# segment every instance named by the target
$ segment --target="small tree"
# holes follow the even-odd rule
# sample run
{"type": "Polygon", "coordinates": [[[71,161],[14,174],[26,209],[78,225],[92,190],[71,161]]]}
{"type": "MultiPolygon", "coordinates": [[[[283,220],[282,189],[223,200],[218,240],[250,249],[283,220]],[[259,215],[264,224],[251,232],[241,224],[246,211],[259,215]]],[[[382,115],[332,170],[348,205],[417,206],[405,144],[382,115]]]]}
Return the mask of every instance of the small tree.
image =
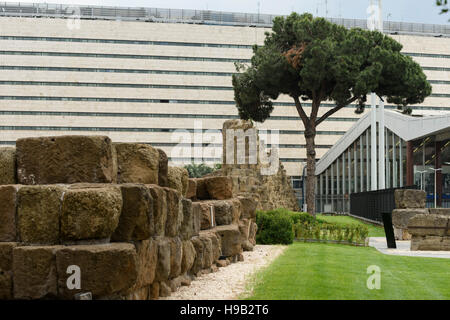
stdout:
{"type": "Polygon", "coordinates": [[[448,0],[436,0],[436,5],[442,7],[441,12],[441,14],[447,13],[449,11],[448,4],[448,0]]]}
{"type": "Polygon", "coordinates": [[[208,166],[204,163],[198,164],[193,163],[191,164],[183,166],[188,170],[189,176],[191,178],[199,178],[211,173],[217,170],[218,170],[222,169],[220,164],[216,164],[212,167],[208,166]]]}
{"type": "Polygon", "coordinates": [[[241,118],[262,122],[268,118],[273,110],[273,101],[282,94],[290,96],[293,100],[300,118],[303,124],[307,155],[307,191],[306,198],[308,213],[315,215],[315,146],[316,128],[329,117],[353,102],[359,102],[355,112],[363,112],[368,92],[374,92],[381,97],[387,97],[387,101],[398,105],[400,109],[407,110],[406,105],[420,103],[431,93],[431,88],[420,66],[409,57],[400,53],[403,46],[390,37],[376,31],[368,31],[356,28],[350,30],[329,22],[322,18],[315,18],[310,14],[300,15],[293,13],[286,18],[276,17],[273,22],[272,33],[267,33],[264,45],[260,47],[254,46],[250,65],[237,64],[236,69],[242,72],[232,76],[236,104],[241,118]],[[325,101],[333,101],[335,106],[322,111],[321,104],[325,101]],[[311,105],[309,115],[301,102],[310,99],[311,105]]]}

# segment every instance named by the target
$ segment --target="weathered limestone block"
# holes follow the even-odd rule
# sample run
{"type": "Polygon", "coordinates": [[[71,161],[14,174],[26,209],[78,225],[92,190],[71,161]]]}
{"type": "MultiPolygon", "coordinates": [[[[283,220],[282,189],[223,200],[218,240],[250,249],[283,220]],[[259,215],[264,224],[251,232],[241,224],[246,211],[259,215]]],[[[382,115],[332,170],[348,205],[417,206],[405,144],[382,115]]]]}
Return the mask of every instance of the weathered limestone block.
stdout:
{"type": "Polygon", "coordinates": [[[437,215],[445,215],[450,216],[450,208],[431,208],[429,209],[428,209],[430,214],[437,215]]]}
{"type": "MultiPolygon", "coordinates": [[[[13,290],[15,299],[29,299],[56,298],[58,293],[57,286],[57,266],[55,254],[62,246],[23,246],[19,247],[15,247],[13,251],[13,290]]],[[[66,271],[67,267],[64,271],[65,276],[67,276],[66,271]]]]}
{"type": "Polygon", "coordinates": [[[213,205],[214,209],[214,218],[216,225],[227,225],[232,223],[234,219],[233,218],[233,213],[235,213],[233,209],[233,202],[230,200],[218,200],[211,203],[213,205]]]}
{"type": "Polygon", "coordinates": [[[17,191],[20,186],[16,185],[7,185],[3,186],[0,186],[0,242],[9,242],[17,240],[16,224],[16,207],[17,191]]]}
{"type": "Polygon", "coordinates": [[[214,227],[215,226],[214,215],[214,207],[212,202],[207,201],[205,202],[194,202],[192,207],[196,209],[194,210],[199,210],[200,214],[200,229],[203,230],[210,229],[214,227]]]}
{"type": "Polygon", "coordinates": [[[0,270],[0,300],[9,300],[13,299],[13,279],[12,272],[10,271],[5,271],[1,269],[0,270]]]}
{"type": "Polygon", "coordinates": [[[131,143],[114,143],[117,154],[118,174],[118,183],[133,183],[154,184],[158,184],[159,168],[159,160],[160,154],[156,149],[147,144],[131,143]]]}
{"type": "Polygon", "coordinates": [[[420,214],[410,218],[408,225],[408,232],[414,236],[444,236],[449,225],[450,216],[424,214],[420,214]]]}
{"type": "Polygon", "coordinates": [[[170,167],[169,165],[168,172],[168,186],[173,189],[179,191],[182,196],[185,196],[187,192],[188,184],[189,177],[187,169],[180,167],[170,167]]]}
{"type": "Polygon", "coordinates": [[[182,250],[183,255],[181,265],[181,274],[183,274],[189,271],[192,267],[194,263],[196,256],[196,251],[191,241],[187,240],[182,242],[183,246],[183,252],[182,250]]]}
{"type": "Polygon", "coordinates": [[[158,254],[158,248],[157,243],[154,239],[150,238],[150,239],[135,242],[136,253],[137,255],[137,265],[138,273],[135,288],[140,288],[151,285],[155,278],[157,262],[158,254]]]}
{"type": "Polygon", "coordinates": [[[140,301],[144,301],[149,299],[149,290],[150,290],[149,286],[145,286],[147,287],[142,287],[138,289],[135,290],[131,293],[126,296],[125,300],[140,301]]]}
{"type": "Polygon", "coordinates": [[[413,235],[411,242],[411,250],[415,251],[419,250],[428,251],[450,251],[450,236],[443,237],[430,235],[425,236],[421,236],[413,235]]]}
{"type": "Polygon", "coordinates": [[[138,262],[136,250],[133,244],[123,243],[109,243],[111,244],[88,245],[67,246],[56,251],[56,262],[58,274],[58,295],[65,299],[72,299],[75,294],[81,292],[91,292],[95,300],[104,297],[116,294],[129,294],[134,286],[138,278],[138,262]],[[80,268],[81,274],[81,289],[73,289],[71,290],[67,288],[67,281],[70,276],[67,272],[67,268],[72,265],[76,265],[80,268]]]}
{"type": "Polygon", "coordinates": [[[394,195],[395,199],[395,204],[397,209],[402,209],[421,208],[425,208],[426,200],[426,192],[422,190],[406,189],[399,189],[395,191],[394,195]]]}
{"type": "Polygon", "coordinates": [[[189,199],[193,199],[196,198],[197,192],[197,183],[196,179],[188,179],[188,186],[187,191],[185,197],[189,199]]]}
{"type": "Polygon", "coordinates": [[[13,147],[0,147],[0,185],[7,185],[16,183],[16,149],[13,147]]]}
{"type": "Polygon", "coordinates": [[[157,236],[163,236],[165,235],[167,216],[167,212],[168,208],[167,203],[166,189],[163,188],[156,185],[148,185],[153,201],[153,211],[155,234],[157,236]]]}
{"type": "Polygon", "coordinates": [[[193,202],[192,204],[193,224],[194,225],[193,236],[197,236],[199,233],[201,229],[202,217],[202,208],[199,202],[193,202]]]}
{"type": "Polygon", "coordinates": [[[161,281],[159,284],[159,297],[166,297],[170,296],[170,295],[172,291],[170,285],[171,284],[167,281],[161,281]]]}
{"type": "Polygon", "coordinates": [[[47,184],[84,182],[95,183],[113,183],[117,181],[117,163],[114,149],[110,139],[105,136],[58,136],[54,137],[43,137],[18,139],[16,143],[17,167],[17,176],[19,184],[47,184]]]}
{"type": "Polygon", "coordinates": [[[18,243],[16,242],[0,242],[0,270],[7,271],[12,271],[13,265],[13,251],[15,247],[17,247],[18,243]]]}
{"type": "Polygon", "coordinates": [[[86,188],[82,187],[69,188],[63,195],[61,219],[61,236],[64,241],[73,241],[95,239],[109,239],[117,226],[122,208],[122,196],[119,186],[110,186],[106,187],[102,186],[86,188]]]}
{"type": "Polygon", "coordinates": [[[215,176],[217,177],[211,176],[213,177],[208,177],[204,178],[205,183],[207,191],[211,199],[222,200],[232,198],[232,180],[230,177],[222,176],[215,176]]]}
{"type": "Polygon", "coordinates": [[[155,281],[161,282],[169,279],[170,274],[171,260],[171,244],[169,238],[160,237],[156,239],[158,248],[158,255],[156,271],[155,277],[155,281]]]}
{"type": "Polygon", "coordinates": [[[209,234],[204,234],[204,232],[200,232],[199,239],[202,241],[203,245],[203,264],[202,268],[204,269],[212,267],[211,266],[214,262],[213,250],[211,236],[210,238],[209,234]]]}
{"type": "Polygon", "coordinates": [[[204,244],[202,240],[198,237],[193,237],[191,240],[196,252],[195,257],[195,259],[191,269],[190,269],[192,274],[196,275],[197,273],[203,269],[205,254],[204,244]]]}
{"type": "Polygon", "coordinates": [[[172,279],[178,277],[181,273],[181,268],[183,256],[183,244],[180,238],[179,237],[175,237],[170,239],[170,251],[171,257],[170,270],[170,274],[169,278],[172,279]]]}
{"type": "Polygon", "coordinates": [[[258,227],[256,223],[252,221],[249,234],[249,240],[252,245],[256,245],[256,235],[258,228],[258,227]]]}
{"type": "Polygon", "coordinates": [[[255,219],[256,217],[256,212],[257,204],[255,200],[254,200],[250,197],[242,196],[238,196],[238,198],[241,203],[241,219],[255,219]]]}
{"type": "Polygon", "coordinates": [[[254,245],[250,240],[249,238],[252,225],[252,221],[249,219],[242,219],[241,221],[240,219],[238,226],[239,226],[239,230],[241,234],[242,240],[242,247],[244,251],[252,251],[254,246],[254,245]]]}
{"type": "Polygon", "coordinates": [[[206,180],[203,178],[196,178],[192,180],[194,180],[196,184],[196,198],[200,200],[206,200],[211,199],[211,198],[207,190],[206,184],[206,180]]]}
{"type": "Polygon", "coordinates": [[[158,180],[158,184],[163,187],[167,187],[169,186],[168,181],[168,158],[166,154],[163,150],[159,149],[157,149],[157,150],[159,154],[159,163],[158,180]]]}
{"type": "Polygon", "coordinates": [[[411,218],[418,214],[428,214],[428,209],[394,209],[392,213],[392,222],[395,228],[407,229],[408,223],[410,219],[411,218]]]}
{"type": "MultiPolygon", "coordinates": [[[[210,230],[200,231],[200,237],[203,241],[204,238],[208,238],[211,242],[211,257],[212,263],[213,263],[219,259],[222,254],[221,247],[221,241],[220,236],[216,233],[215,229],[210,230]]],[[[205,246],[206,248],[206,244],[204,242],[205,246]]],[[[207,266],[210,267],[211,265],[207,266]]]]}
{"type": "Polygon", "coordinates": [[[221,240],[221,246],[222,254],[228,257],[236,255],[242,252],[242,239],[237,225],[225,225],[216,227],[216,230],[221,240]]]}
{"type": "Polygon", "coordinates": [[[120,186],[123,203],[118,225],[111,238],[114,242],[124,242],[142,240],[148,239],[155,234],[155,230],[153,212],[153,200],[151,196],[149,188],[143,185],[135,184],[124,184],[120,186]]]}
{"type": "Polygon", "coordinates": [[[166,193],[167,213],[167,219],[166,224],[165,235],[169,237],[174,237],[178,235],[183,219],[183,214],[182,209],[183,211],[181,200],[181,196],[179,192],[173,189],[169,188],[165,188],[166,193]]]}
{"type": "Polygon", "coordinates": [[[183,198],[181,201],[183,218],[180,228],[180,232],[179,234],[182,240],[189,240],[194,234],[195,229],[194,212],[192,206],[192,201],[188,199],[183,198]]]}
{"type": "Polygon", "coordinates": [[[160,287],[159,282],[153,282],[149,289],[149,299],[152,300],[157,300],[159,297],[159,291],[160,287]]]}
{"type": "Polygon", "coordinates": [[[44,185],[42,186],[24,186],[19,189],[17,196],[17,227],[20,240],[25,243],[32,244],[59,244],[60,240],[60,216],[61,200],[66,188],[62,186],[52,185],[44,185]]]}
{"type": "Polygon", "coordinates": [[[231,198],[232,206],[232,224],[238,224],[239,220],[241,219],[242,213],[242,205],[239,199],[237,198],[233,198],[232,200],[231,198]]]}

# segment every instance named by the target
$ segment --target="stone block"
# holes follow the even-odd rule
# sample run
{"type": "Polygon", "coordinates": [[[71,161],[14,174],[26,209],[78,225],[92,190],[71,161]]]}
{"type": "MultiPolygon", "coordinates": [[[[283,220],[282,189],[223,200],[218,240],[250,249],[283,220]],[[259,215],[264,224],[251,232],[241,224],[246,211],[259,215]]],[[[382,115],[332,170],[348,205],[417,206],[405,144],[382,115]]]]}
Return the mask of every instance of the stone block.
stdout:
{"type": "Polygon", "coordinates": [[[202,217],[202,208],[199,202],[193,202],[192,204],[193,224],[194,227],[193,232],[193,236],[197,236],[199,233],[201,229],[202,217]]]}
{"type": "Polygon", "coordinates": [[[450,216],[450,208],[431,208],[429,209],[428,209],[430,214],[439,215],[445,215],[450,216]]]}
{"type": "Polygon", "coordinates": [[[14,185],[7,185],[3,186],[0,186],[0,242],[7,241],[5,242],[17,241],[16,220],[16,207],[17,191],[20,186],[14,185]]]}
{"type": "Polygon", "coordinates": [[[15,247],[17,247],[18,243],[16,242],[0,242],[0,270],[7,271],[12,271],[13,265],[13,251],[15,247]]]}
{"type": "Polygon", "coordinates": [[[233,214],[235,213],[233,209],[234,209],[233,202],[229,200],[218,200],[213,202],[212,203],[212,204],[214,208],[214,218],[216,225],[227,225],[232,223],[234,219],[233,214]]]}
{"type": "Polygon", "coordinates": [[[183,255],[181,265],[181,274],[183,274],[189,271],[192,267],[194,263],[196,256],[196,251],[191,241],[187,240],[186,240],[182,242],[183,246],[183,255]]]}
{"type": "Polygon", "coordinates": [[[198,237],[193,237],[191,240],[192,244],[194,247],[196,253],[194,262],[190,270],[191,273],[195,275],[200,271],[203,269],[205,255],[204,244],[202,240],[198,237]]]}
{"type": "Polygon", "coordinates": [[[21,242],[29,244],[60,244],[60,228],[61,200],[66,189],[66,187],[54,185],[43,185],[41,186],[24,186],[19,189],[17,196],[17,228],[21,242]]]}
{"type": "Polygon", "coordinates": [[[208,193],[206,185],[206,180],[203,178],[196,178],[192,180],[194,180],[196,184],[196,198],[200,200],[206,200],[211,199],[210,195],[208,193]]]}
{"type": "Polygon", "coordinates": [[[257,204],[255,200],[254,200],[250,197],[242,196],[238,196],[238,198],[241,204],[241,218],[254,219],[256,218],[256,212],[257,204]]]}
{"type": "Polygon", "coordinates": [[[0,185],[16,184],[16,149],[13,147],[0,147],[0,185]]]}
{"type": "Polygon", "coordinates": [[[187,192],[189,176],[187,169],[180,167],[169,167],[168,170],[168,186],[173,189],[179,191],[182,196],[185,196],[187,192]]]}
{"type": "Polygon", "coordinates": [[[158,251],[157,265],[156,269],[155,280],[159,282],[168,280],[170,275],[171,259],[171,244],[169,238],[160,237],[156,239],[157,243],[158,251]]]}
{"type": "MultiPolygon", "coordinates": [[[[62,248],[62,246],[19,246],[14,248],[13,253],[13,290],[15,299],[41,299],[46,298],[55,299],[58,293],[57,286],[57,265],[55,255],[58,250],[62,248]]],[[[64,273],[67,271],[64,268],[64,273]]]]}
{"type": "Polygon", "coordinates": [[[153,200],[149,188],[143,185],[137,184],[124,184],[120,186],[123,203],[118,225],[113,234],[111,240],[117,242],[124,242],[142,240],[148,239],[155,234],[154,218],[153,213],[153,200]]]}
{"type": "Polygon", "coordinates": [[[443,236],[447,233],[446,229],[450,228],[449,224],[450,216],[446,216],[425,214],[420,214],[413,217],[409,219],[408,227],[408,231],[411,235],[416,236],[443,236]]]}
{"type": "Polygon", "coordinates": [[[181,200],[181,196],[179,192],[173,189],[169,188],[165,188],[166,193],[167,213],[167,219],[166,224],[165,235],[169,237],[174,237],[178,235],[183,219],[183,214],[182,209],[183,211],[181,200]]]}
{"type": "Polygon", "coordinates": [[[155,185],[148,185],[152,197],[153,203],[153,214],[154,220],[155,236],[164,236],[165,234],[167,218],[167,212],[168,208],[167,203],[166,189],[155,185]]]}
{"type": "Polygon", "coordinates": [[[214,261],[213,251],[211,237],[207,234],[203,234],[203,232],[201,232],[199,236],[199,238],[203,243],[203,263],[202,268],[205,269],[210,268],[214,261]]]}
{"type": "Polygon", "coordinates": [[[160,155],[158,151],[150,145],[137,143],[114,143],[117,155],[118,173],[118,183],[131,183],[154,184],[158,184],[159,168],[159,159],[160,155]]]}
{"type": "Polygon", "coordinates": [[[399,209],[423,208],[425,208],[426,198],[426,192],[422,190],[406,189],[396,189],[394,195],[396,208],[399,209]]]}
{"type": "Polygon", "coordinates": [[[237,225],[225,225],[216,227],[216,233],[220,236],[221,242],[221,250],[223,255],[227,257],[234,256],[242,252],[242,238],[239,229],[237,225]]]}
{"type": "Polygon", "coordinates": [[[181,268],[183,256],[183,244],[180,238],[179,237],[175,237],[170,239],[170,253],[171,257],[170,266],[170,273],[169,278],[172,279],[178,277],[181,273],[181,268]]]}
{"type": "Polygon", "coordinates": [[[159,282],[153,282],[149,289],[149,299],[152,300],[157,300],[159,297],[159,289],[160,287],[159,282]]]}
{"type": "Polygon", "coordinates": [[[138,262],[136,250],[133,244],[123,243],[109,243],[111,244],[88,245],[67,246],[56,251],[56,261],[58,273],[58,295],[64,299],[72,299],[75,294],[82,292],[91,292],[94,299],[99,299],[116,294],[129,294],[134,287],[138,278],[138,262]],[[67,284],[70,276],[67,272],[68,266],[75,265],[79,267],[81,275],[80,282],[81,289],[68,289],[67,284]]]}
{"type": "Polygon", "coordinates": [[[159,154],[159,163],[158,180],[158,184],[163,187],[167,187],[169,186],[168,181],[168,158],[166,154],[163,150],[159,149],[157,149],[157,150],[159,154]]]}
{"type": "Polygon", "coordinates": [[[13,299],[13,279],[12,272],[10,271],[5,271],[1,269],[0,270],[0,300],[9,300],[13,299]]]}
{"type": "Polygon", "coordinates": [[[185,197],[189,199],[194,199],[196,198],[197,190],[197,181],[194,179],[188,179],[188,186],[187,190],[186,195],[185,197]]]}
{"type": "Polygon", "coordinates": [[[179,234],[183,241],[184,240],[189,240],[194,234],[195,227],[194,222],[194,215],[191,200],[183,198],[181,201],[182,209],[182,215],[183,219],[180,227],[180,231],[179,234]]]}
{"type": "Polygon", "coordinates": [[[197,208],[194,210],[199,210],[200,212],[200,228],[201,230],[205,230],[213,228],[215,226],[214,215],[214,207],[212,202],[208,201],[204,202],[194,202],[192,206],[197,208]]]}
{"type": "Polygon", "coordinates": [[[63,197],[61,213],[61,234],[63,241],[73,241],[99,239],[105,239],[109,240],[112,234],[117,227],[122,207],[122,195],[119,186],[97,186],[99,187],[92,186],[88,188],[82,186],[78,187],[71,187],[64,193],[63,197]]]}
{"type": "Polygon", "coordinates": [[[232,178],[225,176],[215,176],[209,177],[204,178],[205,183],[207,191],[211,199],[222,200],[232,198],[232,178]]]}
{"type": "Polygon", "coordinates": [[[117,180],[117,164],[115,152],[111,140],[105,136],[79,136],[66,136],[46,137],[28,138],[18,139],[16,143],[17,169],[17,177],[20,184],[32,185],[39,184],[50,184],[65,183],[70,184],[79,182],[98,183],[115,183],[117,180]]]}
{"type": "Polygon", "coordinates": [[[418,214],[428,214],[428,209],[394,209],[392,212],[392,222],[394,226],[394,227],[399,228],[406,229],[408,225],[409,220],[413,217],[418,214]]]}
{"type": "Polygon", "coordinates": [[[135,287],[140,288],[145,287],[150,285],[154,282],[156,271],[157,262],[158,254],[158,247],[157,242],[153,239],[144,240],[135,242],[136,251],[137,257],[137,266],[138,272],[137,279],[135,287]]]}

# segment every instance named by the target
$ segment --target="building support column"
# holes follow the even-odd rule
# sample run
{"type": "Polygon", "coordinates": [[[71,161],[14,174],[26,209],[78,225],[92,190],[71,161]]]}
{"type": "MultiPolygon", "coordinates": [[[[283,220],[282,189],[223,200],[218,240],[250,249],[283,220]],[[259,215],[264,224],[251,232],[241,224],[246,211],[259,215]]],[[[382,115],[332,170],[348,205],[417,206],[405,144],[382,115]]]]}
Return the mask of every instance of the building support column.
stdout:
{"type": "Polygon", "coordinates": [[[377,190],[377,135],[376,112],[376,97],[375,93],[371,93],[371,129],[370,127],[371,135],[371,190],[377,190]]]}
{"type": "Polygon", "coordinates": [[[379,147],[378,172],[379,178],[378,185],[378,189],[384,189],[386,188],[385,177],[386,172],[384,152],[385,152],[385,134],[384,111],[384,102],[380,98],[379,119],[379,142],[378,149],[379,147]]]}
{"type": "MultiPolygon", "coordinates": [[[[340,169],[339,160],[339,156],[336,160],[336,211],[340,210],[341,210],[340,206],[341,192],[340,190],[341,186],[340,169]]],[[[340,212],[342,211],[338,211],[340,212]]]]}
{"type": "Polygon", "coordinates": [[[358,187],[359,180],[358,177],[358,170],[357,152],[357,148],[358,144],[355,140],[353,153],[354,169],[354,193],[357,193],[359,188],[358,187]]]}
{"type": "Polygon", "coordinates": [[[360,145],[359,154],[359,161],[360,167],[359,165],[360,173],[360,192],[363,192],[364,190],[364,181],[363,176],[364,178],[363,165],[363,135],[360,136],[359,147],[360,145]]]}
{"type": "Polygon", "coordinates": [[[389,144],[389,132],[386,128],[385,131],[385,159],[382,161],[385,161],[385,187],[383,188],[389,188],[391,187],[390,180],[390,167],[389,144]]]}
{"type": "Polygon", "coordinates": [[[413,142],[411,141],[407,141],[407,145],[406,164],[406,186],[410,186],[414,185],[414,168],[413,149],[413,142]]]}
{"type": "Polygon", "coordinates": [[[393,184],[392,187],[395,188],[398,186],[397,164],[396,153],[396,136],[392,131],[392,140],[393,148],[392,167],[392,173],[393,175],[392,180],[393,184]]]}
{"type": "Polygon", "coordinates": [[[399,186],[402,187],[404,186],[403,169],[403,141],[401,137],[399,137],[399,171],[400,181],[399,186]]]}
{"type": "MultiPolygon", "coordinates": [[[[435,171],[436,177],[436,193],[438,198],[437,199],[437,206],[442,206],[443,183],[443,179],[442,170],[438,170],[440,171],[435,171]]],[[[440,141],[435,141],[435,169],[442,169],[442,154],[441,156],[442,142],[440,141]]]]}
{"type": "Polygon", "coordinates": [[[370,157],[369,146],[370,146],[369,141],[370,130],[369,128],[366,132],[366,142],[365,146],[366,150],[366,191],[370,191],[371,189],[371,169],[370,165],[371,161],[370,157]]]}
{"type": "Polygon", "coordinates": [[[331,168],[331,210],[332,212],[336,212],[334,201],[334,169],[335,163],[332,163],[331,168]]]}

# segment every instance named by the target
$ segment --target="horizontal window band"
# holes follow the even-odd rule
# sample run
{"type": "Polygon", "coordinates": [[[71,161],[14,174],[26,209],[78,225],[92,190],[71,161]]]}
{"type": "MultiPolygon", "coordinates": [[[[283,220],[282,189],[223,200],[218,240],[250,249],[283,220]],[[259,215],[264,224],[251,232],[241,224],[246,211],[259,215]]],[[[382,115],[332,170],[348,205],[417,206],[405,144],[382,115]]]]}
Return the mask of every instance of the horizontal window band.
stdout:
{"type": "Polygon", "coordinates": [[[162,70],[156,70],[134,69],[119,69],[97,68],[87,68],[65,67],[52,67],[30,66],[0,66],[0,70],[12,70],[35,71],[53,71],[76,72],[83,72],[106,73],[119,73],[142,74],[157,74],[180,75],[190,75],[213,76],[231,76],[236,73],[217,72],[195,71],[184,71],[162,70]]]}
{"type": "MultiPolygon", "coordinates": [[[[30,101],[78,101],[101,102],[119,102],[142,103],[162,103],[185,104],[201,104],[224,105],[235,105],[235,101],[211,100],[203,100],[159,99],[149,99],[127,98],[115,98],[93,97],[63,97],[41,96],[0,96],[0,100],[30,101]]],[[[425,110],[436,110],[449,111],[450,107],[426,106],[413,106],[412,109],[425,110]]],[[[278,106],[295,107],[295,103],[283,102],[274,102],[273,105],[278,106]]],[[[323,103],[320,107],[327,107],[332,108],[336,105],[328,103],[323,103]]],[[[397,105],[385,105],[385,109],[397,109],[397,105]]],[[[311,103],[302,103],[303,107],[311,107],[311,103]]],[[[357,105],[352,104],[345,107],[356,109],[357,105]]]]}
{"type": "Polygon", "coordinates": [[[251,61],[248,59],[219,58],[201,57],[173,56],[166,56],[144,55],[120,54],[91,53],[84,53],[62,52],[46,52],[24,51],[5,51],[0,51],[0,55],[15,55],[38,56],[54,56],[77,57],[106,58],[131,59],[165,60],[197,61],[218,62],[239,62],[244,63],[251,61]]]}
{"type": "MultiPolygon", "coordinates": [[[[239,119],[239,115],[225,115],[191,114],[171,114],[149,113],[122,113],[100,112],[81,112],[37,111],[26,111],[4,110],[0,110],[0,115],[21,115],[44,116],[76,116],[99,117],[132,117],[155,118],[175,118],[186,119],[190,118],[197,119],[239,119]]],[[[299,116],[270,116],[268,120],[300,120],[299,116]]],[[[359,118],[349,118],[329,117],[326,121],[356,122],[359,118]]]]}
{"type": "MultiPolygon", "coordinates": [[[[116,73],[147,74],[160,74],[183,75],[191,75],[214,76],[231,76],[238,73],[234,72],[232,73],[222,72],[192,71],[159,70],[133,69],[98,68],[58,67],[27,66],[0,66],[0,70],[13,70],[36,71],[53,71],[76,72],[116,73]]],[[[424,67],[424,65],[421,69],[431,71],[450,71],[450,68],[440,67],[424,67]]]]}
{"type": "MultiPolygon", "coordinates": [[[[136,128],[108,127],[83,127],[51,126],[0,126],[0,130],[9,131],[28,131],[26,130],[35,131],[90,131],[109,132],[107,131],[116,132],[152,132],[173,133],[177,132],[202,133],[220,133],[223,131],[220,129],[202,129],[180,128],[136,128]]],[[[316,134],[319,135],[344,135],[347,131],[317,131],[316,134]]],[[[281,134],[304,134],[304,130],[279,130],[278,133],[281,134]]],[[[267,133],[267,130],[259,130],[259,132],[267,133]]]]}
{"type": "MultiPolygon", "coordinates": [[[[48,37],[24,36],[0,36],[0,40],[34,41],[68,42],[87,43],[102,43],[121,44],[144,45],[176,46],[199,47],[228,48],[252,49],[253,45],[226,44],[206,43],[177,42],[167,41],[132,40],[116,39],[105,39],[83,38],[48,37]]],[[[446,54],[417,53],[416,53],[403,52],[403,54],[410,56],[419,57],[448,58],[450,58],[450,55],[446,54]]]]}
{"type": "MultiPolygon", "coordinates": [[[[178,146],[185,147],[208,147],[221,148],[224,146],[221,144],[211,144],[205,143],[201,144],[191,143],[192,144],[186,143],[174,143],[152,142],[135,142],[137,143],[141,143],[150,145],[156,147],[174,147],[178,146]]],[[[297,145],[283,144],[279,144],[277,148],[284,149],[298,148],[301,149],[306,148],[306,145],[297,145]]],[[[17,143],[14,141],[0,141],[0,145],[11,145],[13,146],[17,143]]],[[[332,147],[332,145],[316,145],[316,149],[328,149],[332,147]]],[[[271,149],[272,145],[268,144],[264,146],[271,149]]]]}
{"type": "Polygon", "coordinates": [[[227,44],[203,43],[180,42],[166,41],[133,40],[111,39],[78,38],[52,37],[19,36],[0,36],[0,40],[8,40],[31,41],[42,41],[65,42],[90,43],[100,43],[121,44],[144,45],[172,46],[202,47],[221,48],[225,48],[252,49],[253,45],[227,44]]]}
{"type": "MultiPolygon", "coordinates": [[[[210,86],[188,85],[174,85],[152,84],[128,83],[106,83],[78,82],[70,82],[48,81],[16,81],[0,80],[0,85],[4,85],[41,86],[65,86],[88,87],[107,87],[130,88],[149,88],[172,89],[197,90],[212,90],[229,91],[233,91],[233,86],[210,86]]],[[[430,80],[429,82],[432,84],[437,84],[450,85],[450,81],[436,80],[430,80]]],[[[431,94],[432,98],[434,96],[450,96],[450,94],[431,94]]]]}
{"type": "MultiPolygon", "coordinates": [[[[216,161],[220,164],[222,162],[222,158],[193,158],[173,157],[169,157],[169,160],[175,162],[188,162],[203,161],[212,162],[216,161]]],[[[306,162],[307,158],[280,158],[279,160],[282,162],[306,162]]],[[[316,159],[316,162],[321,159],[320,158],[316,159]]]]}

